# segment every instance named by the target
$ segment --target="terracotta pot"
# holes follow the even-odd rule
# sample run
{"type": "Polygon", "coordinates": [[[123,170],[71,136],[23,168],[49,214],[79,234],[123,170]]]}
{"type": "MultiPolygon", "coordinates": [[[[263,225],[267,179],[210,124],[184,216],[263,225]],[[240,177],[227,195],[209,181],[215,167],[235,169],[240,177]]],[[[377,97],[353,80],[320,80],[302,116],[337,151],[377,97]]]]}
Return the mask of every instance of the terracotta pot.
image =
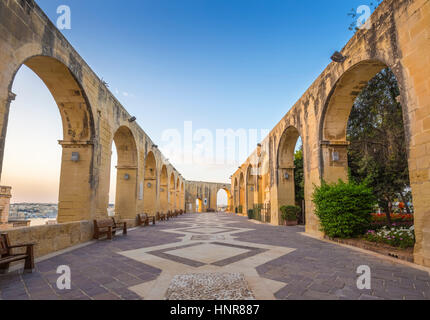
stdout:
{"type": "Polygon", "coordinates": [[[296,220],[292,221],[285,221],[285,225],[288,226],[296,226],[298,225],[298,221],[296,220]]]}

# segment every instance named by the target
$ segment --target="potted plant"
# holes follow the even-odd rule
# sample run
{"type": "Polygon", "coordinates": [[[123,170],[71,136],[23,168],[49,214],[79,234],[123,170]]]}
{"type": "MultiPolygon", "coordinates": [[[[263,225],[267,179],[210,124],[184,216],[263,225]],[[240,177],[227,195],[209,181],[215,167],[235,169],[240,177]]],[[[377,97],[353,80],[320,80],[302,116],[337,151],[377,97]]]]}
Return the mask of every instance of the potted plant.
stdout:
{"type": "Polygon", "coordinates": [[[248,218],[250,219],[254,219],[255,215],[254,217],[254,210],[253,209],[249,209],[248,212],[248,218]]]}
{"type": "Polygon", "coordinates": [[[281,217],[284,222],[286,226],[296,226],[298,223],[298,216],[301,212],[301,208],[297,206],[283,206],[280,208],[281,212],[281,217]]]}

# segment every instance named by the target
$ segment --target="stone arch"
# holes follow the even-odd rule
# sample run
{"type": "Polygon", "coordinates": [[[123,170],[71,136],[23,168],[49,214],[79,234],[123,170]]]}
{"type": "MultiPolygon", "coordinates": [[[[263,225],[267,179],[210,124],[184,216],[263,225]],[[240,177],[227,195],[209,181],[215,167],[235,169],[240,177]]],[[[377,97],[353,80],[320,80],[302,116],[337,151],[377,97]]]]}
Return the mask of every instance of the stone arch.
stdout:
{"type": "Polygon", "coordinates": [[[17,64],[13,64],[11,68],[15,68],[11,76],[8,88],[9,92],[6,104],[2,106],[4,117],[1,121],[0,154],[0,175],[1,175],[10,104],[14,100],[14,95],[11,90],[16,74],[23,64],[34,72],[44,83],[53,97],[58,107],[62,119],[63,139],[59,142],[62,147],[62,158],[59,188],[58,213],[57,219],[59,223],[84,220],[91,220],[92,211],[88,209],[93,207],[92,202],[94,195],[96,182],[93,171],[95,126],[90,103],[81,83],[79,75],[73,71],[63,62],[53,57],[41,55],[25,56],[18,51],[16,57],[22,58],[17,64]]]}
{"type": "Polygon", "coordinates": [[[157,164],[156,159],[154,154],[151,150],[147,155],[145,160],[144,181],[144,212],[150,214],[154,216],[157,205],[157,164]]]}
{"type": "Polygon", "coordinates": [[[135,138],[133,134],[129,128],[125,126],[122,126],[118,128],[113,137],[113,142],[116,146],[118,163],[116,167],[117,171],[116,193],[115,200],[115,214],[124,219],[134,219],[136,215],[137,186],[138,164],[138,156],[135,138]]]}
{"type": "MultiPolygon", "coordinates": [[[[321,147],[320,150],[320,176],[328,182],[334,182],[340,179],[347,180],[348,176],[347,142],[346,135],[348,120],[355,100],[371,79],[375,77],[378,73],[389,66],[380,60],[370,59],[359,62],[348,69],[341,75],[332,89],[326,100],[321,119],[319,134],[321,147]]],[[[406,134],[409,128],[406,128],[406,134]]]]}
{"type": "Polygon", "coordinates": [[[166,165],[163,165],[160,176],[160,209],[162,213],[166,213],[169,209],[168,198],[168,174],[166,165]]]}

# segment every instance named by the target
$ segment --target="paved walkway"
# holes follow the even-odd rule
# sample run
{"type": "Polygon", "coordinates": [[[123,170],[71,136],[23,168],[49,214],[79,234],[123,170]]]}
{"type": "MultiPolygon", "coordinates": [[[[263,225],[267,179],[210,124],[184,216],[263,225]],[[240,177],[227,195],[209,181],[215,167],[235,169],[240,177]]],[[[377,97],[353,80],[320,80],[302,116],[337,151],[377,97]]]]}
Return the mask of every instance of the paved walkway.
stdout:
{"type": "Polygon", "coordinates": [[[0,277],[0,299],[193,299],[197,298],[214,299],[416,299],[430,299],[430,278],[429,273],[347,248],[307,237],[301,234],[304,230],[300,227],[277,227],[250,222],[246,218],[223,214],[208,213],[204,214],[188,214],[167,222],[161,222],[154,226],[133,230],[126,237],[120,236],[112,241],[99,241],[36,264],[36,273],[22,275],[15,273],[0,277]],[[359,290],[356,285],[357,267],[366,264],[372,269],[372,290],[359,290]],[[71,267],[71,290],[59,290],[56,285],[59,275],[55,272],[60,264],[71,267]]]}

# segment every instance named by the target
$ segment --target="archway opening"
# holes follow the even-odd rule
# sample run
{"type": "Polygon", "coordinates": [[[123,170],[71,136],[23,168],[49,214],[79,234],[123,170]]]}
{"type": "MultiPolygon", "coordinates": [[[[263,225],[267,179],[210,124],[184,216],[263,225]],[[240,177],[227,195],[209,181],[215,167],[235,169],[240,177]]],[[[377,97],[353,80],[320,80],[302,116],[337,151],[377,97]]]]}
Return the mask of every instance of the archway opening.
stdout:
{"type": "Polygon", "coordinates": [[[144,187],[144,212],[150,215],[155,215],[156,206],[157,188],[157,165],[154,153],[150,151],[147,155],[145,160],[144,187]]]}
{"type": "Polygon", "coordinates": [[[247,170],[246,177],[246,195],[247,213],[251,210],[253,210],[253,212],[258,211],[258,206],[256,206],[254,194],[255,194],[256,184],[257,183],[256,178],[256,170],[251,166],[253,165],[249,165],[247,170]]]}
{"type": "Polygon", "coordinates": [[[169,209],[170,211],[174,211],[175,209],[176,193],[175,186],[175,177],[173,172],[172,172],[170,177],[169,190],[169,209]]]}
{"type": "Polygon", "coordinates": [[[169,209],[168,198],[168,177],[167,168],[164,164],[161,171],[160,180],[160,209],[162,213],[166,213],[169,209]]]}
{"type": "Polygon", "coordinates": [[[270,182],[270,173],[269,158],[267,153],[263,152],[259,157],[258,161],[256,181],[257,185],[257,204],[254,205],[254,216],[258,219],[265,222],[270,223],[271,221],[271,205],[270,182]]]}
{"type": "Polygon", "coordinates": [[[230,195],[228,190],[226,189],[221,188],[217,193],[217,212],[228,212],[230,209],[230,195]]]}
{"type": "Polygon", "coordinates": [[[202,213],[203,211],[203,201],[199,198],[197,198],[196,201],[196,209],[197,213],[202,213]]]}
{"type": "Polygon", "coordinates": [[[245,212],[246,207],[245,200],[245,181],[243,173],[240,174],[239,183],[239,204],[237,209],[237,213],[242,214],[246,213],[245,212]]]}
{"type": "MultiPolygon", "coordinates": [[[[11,215],[21,213],[19,218],[38,218],[56,220],[60,223],[90,219],[90,205],[93,194],[91,188],[91,173],[93,154],[92,138],[94,134],[93,117],[84,91],[70,70],[61,61],[45,56],[35,56],[27,60],[20,66],[10,84],[10,88],[20,96],[14,103],[15,94],[9,93],[10,108],[6,103],[4,129],[1,136],[4,145],[0,145],[2,184],[12,186],[12,202],[26,202],[23,208],[12,208],[11,215]],[[59,116],[49,112],[49,108],[55,104],[59,112],[59,116]],[[59,148],[49,141],[59,141],[62,149],[60,157],[59,148]],[[24,132],[31,133],[31,139],[22,137],[24,132]],[[14,124],[7,128],[8,123],[14,124]],[[20,126],[25,122],[25,127],[20,126]]],[[[46,223],[45,219],[35,223],[46,223]]],[[[4,212],[7,221],[8,213],[4,212]]]]}
{"type": "Polygon", "coordinates": [[[239,199],[239,187],[238,180],[239,179],[235,178],[233,187],[234,199],[234,212],[237,213],[238,213],[239,199]]]}
{"type": "Polygon", "coordinates": [[[181,210],[185,210],[185,186],[183,181],[181,184],[180,201],[180,208],[181,210]]]}
{"type": "Polygon", "coordinates": [[[177,180],[176,185],[175,206],[175,210],[178,210],[180,207],[180,192],[181,194],[180,185],[180,181],[178,177],[177,180]]]}
{"type": "Polygon", "coordinates": [[[384,64],[378,61],[370,60],[361,62],[345,72],[336,85],[327,104],[321,133],[322,139],[321,162],[322,177],[328,182],[334,182],[340,179],[345,181],[349,179],[359,183],[366,181],[373,191],[378,200],[372,223],[372,228],[378,229],[381,224],[392,226],[393,220],[398,224],[398,213],[410,214],[408,219],[400,219],[403,227],[414,225],[414,213],[408,163],[408,144],[405,133],[409,129],[405,125],[401,95],[395,74],[384,64]]]}
{"type": "Polygon", "coordinates": [[[281,137],[278,149],[277,162],[278,203],[278,210],[279,224],[283,223],[281,215],[281,208],[285,206],[295,206],[301,209],[298,215],[297,220],[299,224],[305,224],[305,215],[304,182],[304,174],[303,167],[304,163],[303,146],[299,131],[295,127],[291,126],[286,128],[281,137]]]}

